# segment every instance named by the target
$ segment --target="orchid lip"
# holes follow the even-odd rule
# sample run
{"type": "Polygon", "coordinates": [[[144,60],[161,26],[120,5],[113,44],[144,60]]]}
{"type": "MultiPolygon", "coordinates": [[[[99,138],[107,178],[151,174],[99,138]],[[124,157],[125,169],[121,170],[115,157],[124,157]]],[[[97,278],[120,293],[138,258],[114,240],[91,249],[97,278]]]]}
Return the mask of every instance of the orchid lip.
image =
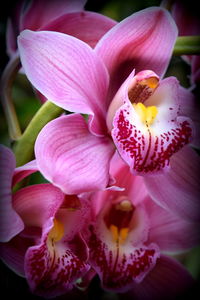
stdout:
{"type": "Polygon", "coordinates": [[[112,236],[113,241],[117,243],[117,245],[122,244],[127,240],[128,234],[130,230],[130,224],[133,217],[134,212],[135,208],[131,202],[125,197],[120,197],[116,202],[112,204],[107,213],[104,217],[104,221],[112,236]]]}

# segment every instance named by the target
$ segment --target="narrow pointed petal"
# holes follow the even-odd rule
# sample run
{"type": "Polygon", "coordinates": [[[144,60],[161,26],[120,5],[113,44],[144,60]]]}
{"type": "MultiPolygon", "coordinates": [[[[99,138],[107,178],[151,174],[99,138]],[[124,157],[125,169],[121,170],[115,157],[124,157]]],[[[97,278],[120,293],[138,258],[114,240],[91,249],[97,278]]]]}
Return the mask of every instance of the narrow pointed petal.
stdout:
{"type": "Polygon", "coordinates": [[[135,69],[137,73],[145,69],[154,70],[159,76],[163,76],[170,60],[173,49],[177,36],[177,28],[170,14],[165,9],[153,7],[138,12],[127,18],[118,24],[112,29],[100,40],[95,49],[98,54],[103,60],[109,71],[111,77],[110,98],[111,99],[132,70],[135,69]]]}
{"type": "Polygon", "coordinates": [[[131,171],[135,174],[145,174],[162,171],[169,167],[171,157],[184,146],[190,142],[192,138],[193,128],[192,122],[189,118],[180,116],[178,114],[179,107],[178,96],[178,84],[175,78],[169,77],[161,82],[152,96],[147,99],[144,103],[147,107],[150,106],[157,108],[157,114],[152,124],[147,124],[147,121],[142,120],[134,105],[129,101],[119,108],[115,115],[113,123],[112,137],[122,158],[129,164],[131,171]]]}
{"type": "Polygon", "coordinates": [[[14,172],[15,166],[15,159],[13,154],[10,149],[0,144],[0,202],[0,242],[7,242],[14,236],[23,230],[24,226],[23,222],[20,217],[13,208],[12,203],[12,192],[11,188],[12,182],[12,177],[14,172]]]}
{"type": "Polygon", "coordinates": [[[89,12],[85,11],[86,12],[68,13],[58,18],[52,22],[47,24],[43,29],[44,30],[55,31],[65,33],[73,36],[83,41],[88,44],[93,48],[94,48],[101,37],[109,30],[115,25],[117,24],[117,22],[105,16],[93,12],[89,12]]]}
{"type": "Polygon", "coordinates": [[[14,172],[12,184],[13,186],[19,182],[26,177],[32,174],[33,173],[38,171],[38,169],[37,165],[36,160],[34,160],[24,165],[17,168],[16,167],[14,172]]]}
{"type": "Polygon", "coordinates": [[[13,199],[13,205],[15,209],[22,218],[26,226],[42,227],[45,222],[54,214],[60,206],[64,199],[64,194],[56,187],[50,184],[38,184],[36,185],[32,185],[19,190],[14,194],[13,199]]]}
{"type": "Polygon", "coordinates": [[[28,78],[37,90],[45,96],[49,100],[69,111],[85,113],[96,117],[90,125],[95,127],[95,132],[102,134],[106,129],[105,118],[106,110],[105,101],[108,84],[108,76],[107,71],[101,60],[97,56],[91,48],[85,43],[71,36],[61,33],[47,31],[35,32],[24,30],[19,37],[19,50],[23,67],[28,78]]]}
{"type": "Polygon", "coordinates": [[[188,250],[200,244],[200,227],[198,222],[193,222],[185,218],[179,216],[173,211],[164,209],[149,198],[145,198],[145,208],[148,213],[149,221],[149,230],[148,243],[155,242],[163,252],[175,253],[188,250]]]}
{"type": "Polygon", "coordinates": [[[92,191],[105,188],[109,182],[109,162],[114,152],[114,148],[110,140],[106,137],[97,137],[91,134],[88,129],[87,124],[82,116],[77,114],[71,114],[73,115],[63,116],[47,124],[40,133],[37,139],[35,147],[35,151],[38,167],[44,177],[62,190],[65,194],[76,194],[88,191],[92,191]]]}
{"type": "Polygon", "coordinates": [[[85,0],[77,0],[71,1],[67,0],[50,0],[52,1],[44,0],[33,0],[29,5],[24,14],[22,15],[21,20],[21,26],[20,31],[24,30],[25,29],[37,30],[41,28],[51,21],[52,21],[57,18],[66,13],[83,10],[84,6],[86,2],[85,0]]]}
{"type": "Polygon", "coordinates": [[[195,281],[186,269],[178,262],[176,260],[163,255],[157,261],[155,268],[150,272],[140,284],[134,284],[131,291],[126,294],[122,294],[121,299],[125,299],[130,300],[134,299],[139,300],[157,300],[164,299],[162,300],[174,299],[172,300],[178,299],[183,296],[183,299],[186,292],[190,295],[190,291],[194,285],[195,281]]]}
{"type": "Polygon", "coordinates": [[[186,146],[171,158],[171,167],[168,172],[158,176],[149,176],[144,178],[149,193],[154,201],[161,205],[165,208],[172,211],[177,214],[189,220],[194,221],[200,221],[200,188],[199,184],[200,168],[200,161],[199,157],[195,152],[195,151],[188,146],[186,146]]]}

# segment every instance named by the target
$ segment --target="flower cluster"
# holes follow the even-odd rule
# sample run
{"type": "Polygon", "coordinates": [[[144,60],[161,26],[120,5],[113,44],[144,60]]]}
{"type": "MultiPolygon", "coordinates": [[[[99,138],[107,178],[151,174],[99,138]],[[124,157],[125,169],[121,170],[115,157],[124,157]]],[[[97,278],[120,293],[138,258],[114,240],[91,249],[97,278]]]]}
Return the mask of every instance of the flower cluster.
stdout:
{"type": "Polygon", "coordinates": [[[34,159],[16,167],[14,152],[2,145],[0,149],[0,207],[0,254],[2,261],[18,274],[25,277],[32,293],[45,298],[53,298],[77,289],[84,290],[89,289],[94,277],[98,275],[102,289],[135,299],[163,299],[176,296],[193,286],[194,280],[187,270],[173,255],[191,249],[200,243],[200,191],[198,182],[200,165],[200,158],[193,148],[198,146],[200,132],[194,96],[191,91],[181,86],[175,77],[164,77],[178,36],[177,26],[169,12],[162,7],[151,7],[135,13],[119,23],[100,14],[84,10],[85,1],[53,1],[49,2],[34,0],[27,8],[20,2],[15,18],[8,23],[7,44],[10,60],[19,55],[23,72],[33,86],[43,103],[51,102],[63,109],[59,117],[48,122],[38,134],[34,146],[34,159]],[[48,182],[28,185],[22,180],[35,172],[40,172],[48,182]]]}

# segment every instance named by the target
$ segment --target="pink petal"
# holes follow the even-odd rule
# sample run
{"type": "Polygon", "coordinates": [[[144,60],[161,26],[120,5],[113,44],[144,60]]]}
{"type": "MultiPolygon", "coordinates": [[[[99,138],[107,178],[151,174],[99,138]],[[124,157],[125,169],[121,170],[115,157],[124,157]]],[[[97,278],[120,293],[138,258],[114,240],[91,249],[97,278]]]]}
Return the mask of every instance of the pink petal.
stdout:
{"type": "Polygon", "coordinates": [[[158,257],[159,257],[159,252],[157,248],[154,244],[148,245],[148,247],[142,245],[139,247],[134,247],[129,245],[129,247],[123,247],[123,245],[118,247],[113,243],[108,243],[108,240],[102,239],[102,235],[96,232],[93,226],[90,226],[90,236],[89,240],[88,245],[90,249],[90,257],[89,261],[92,266],[96,271],[100,277],[103,288],[110,291],[124,292],[128,290],[132,285],[134,281],[138,283],[142,281],[143,279],[154,266],[158,257]]]}
{"type": "Polygon", "coordinates": [[[54,297],[62,294],[71,289],[72,289],[74,281],[82,276],[89,270],[89,266],[85,262],[88,258],[88,250],[85,242],[77,231],[81,229],[77,223],[79,221],[82,227],[86,219],[85,213],[85,208],[81,208],[73,210],[69,210],[66,206],[68,202],[66,198],[60,209],[52,210],[51,217],[46,219],[46,223],[43,223],[42,234],[39,243],[29,248],[26,253],[25,260],[25,273],[31,289],[35,293],[41,296],[50,297],[54,297]],[[54,218],[62,224],[64,229],[63,235],[60,239],[56,240],[49,235],[54,223],[53,222],[54,218]]]}
{"type": "Polygon", "coordinates": [[[182,148],[186,144],[190,142],[192,133],[192,125],[190,119],[186,117],[178,116],[178,110],[179,106],[178,99],[178,84],[174,77],[163,80],[152,95],[144,103],[147,107],[152,105],[157,107],[158,113],[152,125],[147,125],[141,121],[137,112],[130,101],[121,106],[116,113],[113,122],[112,136],[115,144],[120,154],[130,167],[131,171],[136,174],[144,174],[161,171],[169,165],[171,156],[182,148]]]}
{"type": "Polygon", "coordinates": [[[193,93],[186,89],[182,87],[179,88],[180,109],[180,115],[184,115],[189,117],[193,122],[194,126],[194,134],[193,138],[191,142],[195,147],[200,148],[200,121],[199,117],[200,111],[200,105],[198,100],[197,97],[195,97],[193,93]]]}
{"type": "Polygon", "coordinates": [[[107,17],[97,13],[91,12],[79,12],[77,13],[68,13],[64,15],[43,27],[43,30],[55,31],[65,33],[73,36],[83,41],[88,44],[93,48],[94,48],[99,39],[109,30],[114,26],[117,22],[107,17]]]}
{"type": "Polygon", "coordinates": [[[19,49],[23,66],[27,76],[36,89],[51,101],[69,111],[78,112],[88,114],[95,115],[93,127],[97,133],[101,133],[106,130],[105,117],[106,110],[105,101],[108,84],[108,75],[104,65],[89,46],[83,42],[71,36],[60,33],[46,31],[42,32],[34,32],[26,30],[19,36],[19,49]]]}
{"type": "Polygon", "coordinates": [[[175,213],[183,217],[188,220],[195,221],[200,221],[200,191],[199,180],[200,160],[198,155],[190,147],[186,146],[180,151],[172,157],[170,162],[171,168],[165,173],[161,175],[157,176],[149,176],[144,179],[148,190],[153,200],[169,210],[171,210],[175,213]]]}
{"type": "Polygon", "coordinates": [[[149,224],[149,230],[148,243],[156,243],[162,251],[169,252],[173,253],[187,250],[198,245],[200,241],[200,228],[199,223],[190,221],[177,215],[176,212],[171,211],[164,209],[158,205],[149,198],[146,198],[145,203],[145,207],[148,214],[149,224]]]}
{"type": "MultiPolygon", "coordinates": [[[[148,213],[142,204],[135,205],[134,198],[130,198],[129,194],[125,196],[122,192],[105,191],[97,193],[97,195],[101,193],[104,199],[105,193],[107,198],[102,206],[100,211],[96,217],[90,222],[89,228],[85,235],[90,251],[89,261],[91,265],[99,275],[103,286],[106,290],[123,292],[129,289],[134,282],[140,283],[149,271],[153,268],[160,253],[156,244],[147,242],[149,227],[148,213]],[[132,202],[133,206],[133,211],[120,212],[118,205],[124,200],[128,200],[132,202]],[[118,228],[118,233],[114,234],[112,228],[114,225],[117,230],[118,228]],[[124,236],[121,230],[127,230],[127,235],[124,236]]],[[[91,204],[95,206],[98,200],[95,193],[91,204]]],[[[135,186],[136,195],[139,187],[135,186]]],[[[128,187],[130,189],[129,185],[124,185],[124,187],[128,187]]],[[[132,177],[130,173],[128,174],[132,177]]]]}
{"type": "Polygon", "coordinates": [[[123,161],[117,152],[114,156],[111,161],[110,171],[111,175],[115,178],[116,182],[115,181],[116,186],[118,186],[124,188],[125,190],[119,194],[119,191],[115,192],[115,196],[119,197],[119,195],[127,195],[128,198],[133,200],[133,202],[135,206],[144,201],[144,200],[148,194],[143,178],[144,177],[138,176],[134,176],[130,173],[128,165],[123,161]]]}
{"type": "Polygon", "coordinates": [[[38,184],[23,188],[16,192],[13,197],[13,205],[16,210],[23,220],[26,226],[33,226],[42,227],[45,222],[51,217],[53,216],[60,206],[64,199],[64,194],[56,187],[50,184],[38,184]]]}
{"type": "Polygon", "coordinates": [[[17,168],[16,167],[14,172],[12,184],[13,186],[19,182],[26,177],[32,174],[33,173],[38,171],[38,166],[37,168],[36,160],[34,160],[24,165],[17,168]]]}
{"type": "Polygon", "coordinates": [[[76,11],[80,11],[84,9],[83,8],[86,2],[85,0],[75,0],[71,1],[69,0],[65,1],[61,0],[50,0],[52,1],[44,0],[33,0],[29,5],[29,6],[24,13],[21,18],[21,24],[20,31],[24,30],[25,29],[37,30],[64,14],[76,11]]]}
{"type": "Polygon", "coordinates": [[[135,67],[136,73],[145,69],[154,70],[159,76],[163,76],[170,60],[174,44],[177,37],[177,29],[173,20],[167,11],[157,7],[153,7],[138,12],[127,18],[115,26],[100,40],[95,49],[98,54],[103,60],[109,71],[111,78],[110,94],[109,95],[111,100],[112,98],[122,83],[128,76],[135,67]]]}
{"type": "Polygon", "coordinates": [[[86,192],[85,194],[79,195],[80,196],[74,195],[65,195],[65,197],[63,202],[56,215],[56,218],[63,224],[65,233],[65,239],[69,240],[73,239],[75,235],[80,233],[82,229],[86,224],[90,218],[90,207],[91,205],[89,199],[89,197],[86,192]]]}
{"type": "Polygon", "coordinates": [[[131,291],[127,293],[122,295],[120,299],[125,299],[130,300],[134,299],[139,300],[157,300],[164,299],[162,300],[175,299],[179,299],[179,296],[184,296],[186,292],[190,292],[186,295],[191,295],[190,290],[194,285],[194,281],[192,277],[186,269],[178,262],[174,259],[163,255],[158,259],[155,267],[145,278],[140,284],[134,284],[131,291]]]}
{"type": "Polygon", "coordinates": [[[24,268],[24,260],[27,249],[34,244],[35,244],[35,241],[36,235],[38,239],[38,235],[39,231],[38,228],[30,228],[29,227],[28,232],[29,235],[27,237],[27,229],[26,229],[9,241],[10,242],[0,244],[0,256],[4,263],[12,270],[17,274],[21,276],[25,277],[24,268]]]}
{"type": "Polygon", "coordinates": [[[38,137],[36,142],[35,151],[38,167],[45,178],[60,188],[65,194],[76,194],[88,191],[92,191],[105,188],[108,184],[109,180],[109,163],[114,151],[114,149],[110,141],[107,137],[97,137],[90,134],[86,123],[83,117],[77,114],[71,114],[73,115],[63,116],[55,120],[50,122],[43,128],[38,137]]]}
{"type": "Polygon", "coordinates": [[[72,289],[74,282],[83,275],[89,270],[89,265],[80,260],[78,256],[74,254],[71,250],[69,245],[66,240],[62,245],[53,247],[52,251],[48,248],[46,240],[43,240],[39,245],[29,248],[26,254],[25,267],[26,276],[32,291],[37,294],[44,297],[49,298],[55,297],[65,293],[71,289],[72,289]]]}
{"type": "Polygon", "coordinates": [[[22,231],[24,227],[23,223],[21,219],[12,206],[12,193],[11,189],[12,179],[15,167],[15,159],[13,154],[10,149],[0,144],[0,202],[0,242],[7,242],[13,237],[21,231],[22,231]]]}

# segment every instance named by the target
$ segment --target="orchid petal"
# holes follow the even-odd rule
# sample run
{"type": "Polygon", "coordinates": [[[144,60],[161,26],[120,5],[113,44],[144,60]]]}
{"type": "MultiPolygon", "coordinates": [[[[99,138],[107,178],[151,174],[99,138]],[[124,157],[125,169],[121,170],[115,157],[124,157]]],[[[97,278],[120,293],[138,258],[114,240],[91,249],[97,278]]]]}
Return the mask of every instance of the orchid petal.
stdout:
{"type": "Polygon", "coordinates": [[[88,44],[93,48],[94,48],[100,38],[117,23],[117,22],[107,17],[97,13],[84,11],[86,12],[68,13],[58,18],[52,22],[47,24],[43,29],[44,30],[55,31],[65,33],[73,36],[83,41],[88,44]]]}
{"type": "Polygon", "coordinates": [[[13,186],[19,182],[26,177],[32,174],[33,173],[38,171],[38,169],[37,165],[36,160],[34,160],[24,165],[17,168],[15,168],[14,174],[13,176],[13,180],[12,184],[13,186]]]}
{"type": "Polygon", "coordinates": [[[32,291],[37,294],[49,298],[55,297],[67,292],[73,287],[72,284],[89,270],[89,265],[86,264],[75,255],[73,251],[72,252],[69,245],[66,241],[61,244],[51,248],[51,247],[47,245],[47,241],[43,238],[43,241],[39,245],[35,246],[29,248],[26,254],[25,267],[26,276],[32,291]]]}
{"type": "Polygon", "coordinates": [[[157,176],[148,176],[144,178],[147,188],[152,199],[165,208],[172,211],[177,214],[189,220],[194,221],[199,221],[200,217],[200,189],[199,185],[200,165],[200,160],[198,155],[189,146],[185,146],[182,150],[175,154],[171,159],[171,168],[165,173],[161,175],[157,176]]]}
{"type": "Polygon", "coordinates": [[[87,125],[82,116],[77,114],[71,114],[73,115],[63,116],[50,122],[42,129],[37,139],[35,147],[35,151],[38,167],[45,178],[60,188],[65,194],[76,194],[88,191],[92,191],[105,188],[108,184],[109,180],[109,162],[114,152],[114,148],[107,137],[96,137],[89,132],[87,125]]]}
{"type": "Polygon", "coordinates": [[[148,194],[143,178],[140,176],[132,176],[132,174],[130,174],[129,168],[126,163],[122,160],[118,153],[119,152],[116,152],[111,161],[110,171],[111,175],[115,178],[116,182],[115,183],[117,186],[125,188],[124,192],[120,192],[120,194],[118,190],[115,194],[117,198],[120,195],[127,195],[128,199],[133,199],[134,203],[133,203],[135,206],[144,201],[148,194]]]}
{"type": "Polygon", "coordinates": [[[180,110],[179,114],[183,116],[187,116],[193,121],[194,127],[194,134],[191,144],[198,148],[200,148],[200,121],[199,119],[200,107],[198,99],[196,99],[193,93],[192,93],[188,90],[180,86],[179,91],[180,106],[180,110]]]}
{"type": "Polygon", "coordinates": [[[198,245],[200,241],[200,230],[199,223],[190,221],[184,218],[178,216],[175,212],[164,209],[149,198],[145,198],[145,208],[148,213],[149,221],[149,231],[148,244],[153,242],[157,244],[162,251],[174,253],[187,250],[193,247],[198,245]]]}
{"type": "Polygon", "coordinates": [[[12,207],[12,192],[11,190],[12,178],[15,167],[15,159],[13,154],[10,149],[0,144],[0,196],[1,200],[0,201],[0,242],[7,242],[18,233],[23,230],[24,226],[22,221],[20,217],[12,207]]]}
{"type": "Polygon", "coordinates": [[[146,300],[157,300],[164,299],[162,300],[175,299],[179,299],[179,296],[184,296],[186,292],[190,293],[187,295],[191,295],[190,291],[194,284],[194,280],[187,270],[178,262],[174,259],[163,255],[157,260],[157,263],[153,270],[147,275],[141,283],[137,284],[133,284],[132,290],[125,294],[122,294],[122,299],[133,300],[131,299],[141,300],[145,299],[146,300]]]}
{"type": "Polygon", "coordinates": [[[27,76],[36,89],[51,101],[67,110],[86,114],[95,115],[94,124],[89,124],[94,126],[97,133],[102,134],[106,130],[105,117],[106,112],[105,101],[108,84],[108,76],[106,68],[98,57],[90,47],[80,40],[62,33],[52,32],[48,31],[36,32],[25,30],[19,35],[19,50],[23,67],[27,76]]]}
{"type": "Polygon", "coordinates": [[[56,187],[50,184],[38,184],[36,185],[29,186],[19,190],[14,194],[13,199],[13,205],[15,209],[22,218],[26,226],[33,226],[42,227],[45,222],[57,211],[64,199],[64,194],[56,187]]]}
{"type": "Polygon", "coordinates": [[[31,2],[21,18],[21,24],[20,31],[24,30],[25,29],[37,30],[44,26],[55,19],[66,13],[83,10],[84,6],[86,2],[85,0],[64,1],[62,0],[51,1],[45,0],[33,0],[35,1],[31,1],[31,2]]]}
{"type": "Polygon", "coordinates": [[[173,20],[167,11],[161,8],[152,7],[154,8],[148,8],[134,14],[118,24],[106,34],[104,36],[97,44],[95,50],[103,60],[110,73],[112,85],[110,87],[110,100],[112,98],[122,83],[128,76],[131,71],[135,68],[137,73],[145,69],[154,70],[159,76],[163,76],[170,60],[173,49],[177,36],[177,29],[173,20]]]}
{"type": "Polygon", "coordinates": [[[116,113],[113,122],[112,136],[115,144],[120,154],[130,167],[131,171],[136,174],[145,174],[153,172],[158,172],[168,167],[171,156],[182,148],[186,144],[190,142],[193,129],[190,118],[179,116],[178,111],[179,106],[178,99],[178,84],[175,78],[171,77],[162,81],[155,91],[144,103],[145,105],[155,107],[158,111],[156,116],[152,123],[148,124],[147,121],[141,119],[141,117],[136,108],[131,102],[126,100],[125,104],[120,107],[116,113]]]}
{"type": "MultiPolygon", "coordinates": [[[[90,267],[85,262],[88,257],[87,247],[84,240],[82,238],[77,232],[76,224],[74,224],[74,220],[72,215],[74,215],[75,220],[77,220],[81,210],[70,211],[64,207],[63,207],[58,210],[53,210],[50,218],[46,219],[46,221],[43,225],[42,235],[39,243],[29,248],[26,253],[25,260],[25,274],[31,288],[37,295],[48,297],[54,297],[60,295],[68,290],[72,289],[73,282],[86,273],[90,267]],[[59,234],[57,239],[57,230],[52,235],[52,231],[56,219],[59,223],[62,229],[61,235],[59,234]],[[73,235],[70,231],[73,231],[73,235]]],[[[85,221],[87,217],[83,216],[83,220],[85,221]]]]}
{"type": "Polygon", "coordinates": [[[157,258],[159,257],[159,252],[157,247],[153,244],[147,246],[134,247],[130,245],[128,246],[118,246],[113,243],[109,243],[108,240],[105,240],[105,233],[103,240],[101,235],[96,232],[93,226],[90,226],[90,232],[91,232],[89,240],[88,245],[90,249],[90,257],[89,261],[92,266],[100,276],[103,288],[110,291],[124,292],[128,290],[132,285],[134,281],[138,283],[141,282],[148,272],[155,266],[157,258]]]}
{"type": "Polygon", "coordinates": [[[41,234],[41,232],[37,229],[39,228],[32,227],[30,228],[26,229],[6,243],[1,243],[0,246],[0,256],[4,263],[17,274],[21,276],[25,277],[24,266],[24,260],[26,252],[28,248],[35,244],[35,240],[39,238],[39,234],[41,234]]]}
{"type": "MultiPolygon", "coordinates": [[[[119,193],[111,191],[101,192],[103,197],[106,192],[107,200],[104,203],[100,212],[97,217],[92,220],[88,228],[88,232],[86,234],[86,238],[90,251],[90,256],[89,261],[91,265],[99,275],[102,283],[103,288],[112,291],[124,292],[129,289],[134,282],[141,282],[148,272],[153,268],[160,253],[157,245],[153,243],[147,244],[148,230],[148,216],[142,204],[134,206],[134,198],[124,197],[119,193]],[[128,199],[132,202],[133,208],[132,212],[130,211],[120,211],[119,205],[123,203],[122,197],[126,202],[128,199]]],[[[96,196],[92,200],[92,205],[96,203],[96,196]]]]}

